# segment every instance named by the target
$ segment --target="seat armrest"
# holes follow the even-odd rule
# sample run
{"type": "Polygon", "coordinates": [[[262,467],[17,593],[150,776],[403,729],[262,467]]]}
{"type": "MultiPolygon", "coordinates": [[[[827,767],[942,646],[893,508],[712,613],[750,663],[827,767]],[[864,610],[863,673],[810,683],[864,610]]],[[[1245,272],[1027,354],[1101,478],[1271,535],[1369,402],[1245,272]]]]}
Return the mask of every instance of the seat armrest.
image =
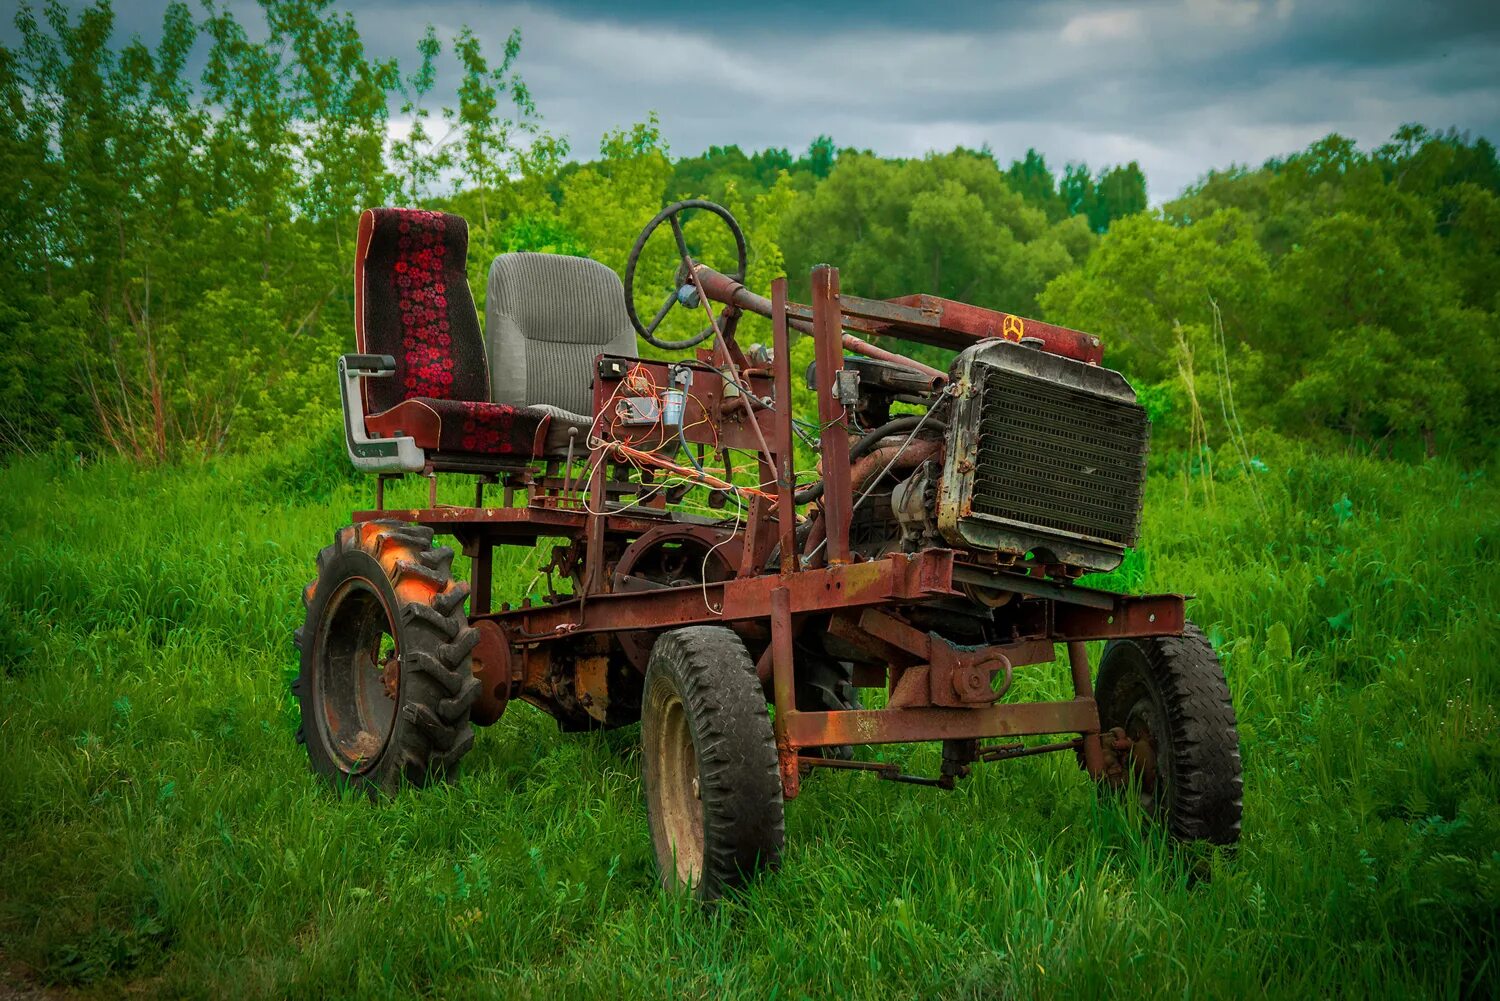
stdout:
{"type": "Polygon", "coordinates": [[[395,358],[390,355],[364,354],[347,354],[341,357],[347,371],[355,375],[366,377],[381,377],[393,375],[396,371],[395,358]]]}
{"type": "Polygon", "coordinates": [[[350,354],[339,357],[338,369],[347,451],[355,468],[364,472],[419,472],[425,467],[425,455],[412,437],[400,436],[388,438],[370,437],[366,427],[363,395],[358,381],[362,378],[390,377],[396,373],[395,359],[389,355],[350,354]]]}

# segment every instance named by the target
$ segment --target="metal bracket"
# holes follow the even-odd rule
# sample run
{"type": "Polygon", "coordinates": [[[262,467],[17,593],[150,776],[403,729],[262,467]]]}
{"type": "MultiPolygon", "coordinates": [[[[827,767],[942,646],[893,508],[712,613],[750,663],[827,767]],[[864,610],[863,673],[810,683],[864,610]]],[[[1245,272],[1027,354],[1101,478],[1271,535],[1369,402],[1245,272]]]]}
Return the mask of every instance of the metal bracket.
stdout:
{"type": "Polygon", "coordinates": [[[923,664],[903,671],[891,695],[890,704],[905,707],[926,705],[952,707],[979,707],[992,704],[1005,695],[1013,680],[1011,661],[995,647],[968,649],[956,646],[935,633],[925,633],[890,615],[872,608],[864,610],[858,623],[861,631],[906,653],[923,664]],[[992,687],[992,677],[1003,673],[1004,683],[997,689],[992,687]]]}
{"type": "Polygon", "coordinates": [[[346,449],[355,468],[364,472],[421,472],[426,464],[425,454],[412,437],[373,438],[366,432],[364,402],[359,380],[363,378],[382,378],[394,376],[396,369],[394,357],[386,355],[350,354],[341,356],[337,362],[345,431],[346,449]]]}

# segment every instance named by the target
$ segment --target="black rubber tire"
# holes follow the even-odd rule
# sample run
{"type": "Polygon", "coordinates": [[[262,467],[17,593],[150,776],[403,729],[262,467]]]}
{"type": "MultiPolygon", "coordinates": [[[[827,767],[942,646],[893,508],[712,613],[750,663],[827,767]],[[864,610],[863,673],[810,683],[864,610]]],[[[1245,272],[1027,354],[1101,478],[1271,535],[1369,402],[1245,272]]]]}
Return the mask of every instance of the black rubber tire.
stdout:
{"type": "Polygon", "coordinates": [[[1111,641],[1101,657],[1095,689],[1103,731],[1120,726],[1132,740],[1145,738],[1154,749],[1154,766],[1139,765],[1144,774],[1132,782],[1134,750],[1121,752],[1126,767],[1114,783],[1121,792],[1136,790],[1146,811],[1166,824],[1169,832],[1177,840],[1232,845],[1240,839],[1242,815],[1242,772],[1235,714],[1230,691],[1218,658],[1202,630],[1189,622],[1183,635],[1111,641]]]}
{"type": "Polygon", "coordinates": [[[772,727],[755,669],[742,642],[730,629],[716,626],[692,626],[664,633],[655,641],[647,670],[642,714],[643,776],[651,834],[663,885],[670,889],[688,886],[698,900],[707,905],[760,872],[778,868],[785,837],[783,796],[772,727]],[[691,739],[690,753],[684,748],[682,771],[696,781],[697,796],[685,797],[673,762],[671,750],[681,746],[685,735],[691,739]],[[682,832],[676,841],[668,831],[682,832]]]}
{"type": "Polygon", "coordinates": [[[469,587],[451,578],[452,548],[432,546],[433,530],[393,521],[375,521],[339,529],[332,544],[318,553],[318,577],[303,590],[306,622],[293,633],[301,657],[301,672],[292,687],[302,710],[297,740],[305,745],[312,771],[338,787],[356,787],[375,795],[396,793],[403,784],[417,786],[454,777],[459,759],[472,747],[474,736],[469,714],[481,688],[471,671],[471,655],[480,633],[468,624],[463,608],[469,587]],[[335,713],[326,701],[336,697],[343,673],[367,690],[370,682],[359,672],[374,669],[379,653],[363,661],[370,652],[367,638],[377,626],[393,640],[396,671],[393,711],[379,707],[371,713],[391,716],[372,725],[382,732],[365,728],[364,705],[353,707],[359,723],[340,725],[349,715],[350,704],[335,713]]]}
{"type": "MultiPolygon", "coordinates": [[[[856,687],[852,683],[853,669],[852,664],[834,659],[821,652],[799,644],[795,650],[795,701],[798,710],[806,712],[830,712],[863,709],[856,687]]],[[[824,748],[807,748],[803,753],[807,755],[845,760],[853,759],[853,748],[849,745],[834,745],[824,748]]]]}

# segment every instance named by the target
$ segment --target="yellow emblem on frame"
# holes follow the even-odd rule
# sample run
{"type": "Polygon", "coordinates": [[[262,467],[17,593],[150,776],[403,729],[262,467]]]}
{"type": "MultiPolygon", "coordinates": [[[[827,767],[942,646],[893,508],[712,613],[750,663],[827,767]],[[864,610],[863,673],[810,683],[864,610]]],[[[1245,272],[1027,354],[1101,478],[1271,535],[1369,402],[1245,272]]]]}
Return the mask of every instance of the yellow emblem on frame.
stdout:
{"type": "Polygon", "coordinates": [[[1024,335],[1024,321],[1020,317],[1007,314],[1002,325],[1002,333],[1004,338],[1015,341],[1020,341],[1024,335]]]}

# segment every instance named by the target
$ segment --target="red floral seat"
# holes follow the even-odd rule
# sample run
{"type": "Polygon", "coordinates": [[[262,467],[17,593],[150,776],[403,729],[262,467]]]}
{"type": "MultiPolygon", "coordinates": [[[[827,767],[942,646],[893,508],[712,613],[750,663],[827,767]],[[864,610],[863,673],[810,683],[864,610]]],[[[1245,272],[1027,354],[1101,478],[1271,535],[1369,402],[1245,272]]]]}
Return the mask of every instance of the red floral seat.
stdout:
{"type": "Polygon", "coordinates": [[[542,439],[545,435],[547,415],[542,413],[540,424],[530,408],[520,408],[498,403],[418,397],[406,400],[389,409],[365,419],[367,429],[384,437],[395,437],[398,433],[412,436],[419,446],[445,453],[461,452],[494,456],[530,457],[542,450],[542,439]]]}
{"type": "Polygon", "coordinates": [[[466,276],[467,223],[458,216],[432,211],[384,208],[364,211],[360,220],[356,253],[356,339],[360,353],[395,357],[394,378],[362,379],[366,432],[383,437],[410,436],[419,448],[436,452],[528,458],[540,451],[550,417],[545,410],[491,402],[489,374],[477,314],[466,276]]]}

